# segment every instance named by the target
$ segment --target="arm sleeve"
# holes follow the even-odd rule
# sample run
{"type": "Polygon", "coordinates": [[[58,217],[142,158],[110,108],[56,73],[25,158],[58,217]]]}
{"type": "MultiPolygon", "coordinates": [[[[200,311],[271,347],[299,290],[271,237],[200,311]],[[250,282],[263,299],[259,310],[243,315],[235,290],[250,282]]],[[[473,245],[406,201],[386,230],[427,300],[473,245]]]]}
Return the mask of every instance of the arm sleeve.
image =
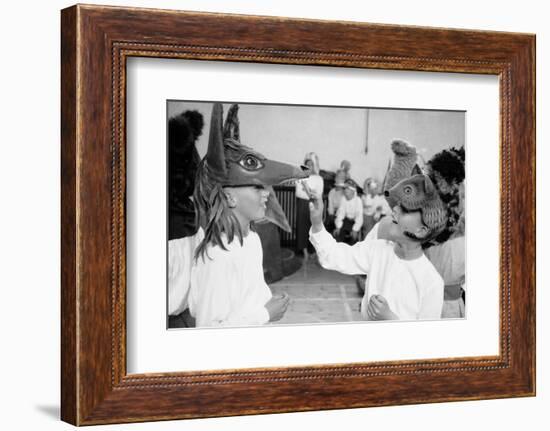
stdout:
{"type": "Polygon", "coordinates": [[[188,297],[190,288],[191,270],[195,249],[204,236],[203,230],[199,228],[198,232],[191,236],[168,241],[168,315],[176,315],[185,310],[188,306],[188,297]]]}
{"type": "MultiPolygon", "coordinates": [[[[183,259],[184,257],[181,252],[181,247],[179,247],[178,240],[170,240],[168,243],[168,315],[176,315],[182,312],[186,306],[185,301],[187,294],[189,282],[189,273],[185,274],[184,264],[183,259]]],[[[189,255],[189,262],[193,258],[189,255]]]]}
{"type": "Polygon", "coordinates": [[[335,224],[336,228],[340,229],[342,227],[345,216],[346,209],[345,208],[345,203],[343,200],[346,198],[342,195],[341,200],[339,206],[336,212],[335,224]]]}
{"type": "Polygon", "coordinates": [[[328,195],[328,206],[327,210],[328,214],[332,216],[335,212],[334,205],[334,190],[331,190],[328,195]]]}
{"type": "Polygon", "coordinates": [[[254,326],[263,325],[269,322],[270,317],[268,312],[264,305],[263,305],[257,307],[243,308],[239,310],[235,308],[219,326],[254,326]]]}
{"type": "Polygon", "coordinates": [[[418,318],[423,320],[428,319],[440,319],[443,305],[444,287],[442,278],[438,278],[430,282],[428,287],[425,291],[422,296],[418,318]]]}
{"type": "Polygon", "coordinates": [[[324,190],[324,183],[323,179],[319,174],[318,178],[317,191],[320,197],[321,195],[322,197],[324,190]]]}
{"type": "Polygon", "coordinates": [[[320,262],[323,268],[333,270],[350,275],[357,274],[366,274],[369,272],[372,258],[372,242],[363,241],[351,246],[347,244],[337,242],[324,228],[315,234],[310,231],[310,239],[316,250],[320,262]]]}
{"type": "MultiPolygon", "coordinates": [[[[259,301],[255,298],[242,298],[241,291],[243,281],[238,267],[238,263],[231,260],[227,251],[228,258],[220,258],[220,255],[206,263],[200,271],[196,280],[196,294],[194,300],[189,302],[191,314],[197,318],[197,327],[204,326],[242,326],[261,325],[269,322],[269,315],[263,301],[259,301]]],[[[258,289],[265,289],[265,280],[248,280],[248,282],[258,283],[258,289]]]]}
{"type": "Polygon", "coordinates": [[[355,221],[353,226],[352,229],[357,232],[361,229],[363,222],[363,207],[362,202],[360,198],[357,198],[355,204],[356,202],[355,209],[355,221]]]}
{"type": "Polygon", "coordinates": [[[308,198],[302,184],[302,180],[299,180],[295,182],[295,195],[297,198],[304,199],[308,199],[308,198]]]}

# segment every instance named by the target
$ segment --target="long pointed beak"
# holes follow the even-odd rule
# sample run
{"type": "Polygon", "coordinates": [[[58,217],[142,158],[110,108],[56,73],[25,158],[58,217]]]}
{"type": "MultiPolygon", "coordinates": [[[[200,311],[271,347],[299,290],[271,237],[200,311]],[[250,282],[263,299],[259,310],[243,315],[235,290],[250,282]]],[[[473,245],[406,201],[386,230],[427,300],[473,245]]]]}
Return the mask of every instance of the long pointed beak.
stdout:
{"type": "Polygon", "coordinates": [[[273,186],[291,180],[295,180],[307,178],[310,174],[309,170],[299,167],[284,163],[267,159],[263,161],[264,165],[261,170],[247,171],[237,166],[232,166],[229,171],[226,184],[229,185],[254,185],[273,186]]]}

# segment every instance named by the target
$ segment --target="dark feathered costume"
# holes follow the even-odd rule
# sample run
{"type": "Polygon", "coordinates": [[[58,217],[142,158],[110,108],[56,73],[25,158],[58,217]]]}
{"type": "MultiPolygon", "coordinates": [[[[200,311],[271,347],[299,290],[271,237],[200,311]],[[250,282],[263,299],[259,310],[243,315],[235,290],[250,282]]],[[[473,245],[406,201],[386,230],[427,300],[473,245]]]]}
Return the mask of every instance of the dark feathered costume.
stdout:
{"type": "Polygon", "coordinates": [[[189,111],[189,110],[169,119],[168,126],[168,156],[169,160],[168,173],[169,183],[168,187],[169,227],[169,240],[193,235],[198,229],[196,222],[196,213],[192,198],[195,182],[195,177],[200,160],[195,144],[202,131],[204,125],[203,116],[197,111],[189,111]]]}
{"type": "Polygon", "coordinates": [[[464,187],[465,173],[465,152],[464,147],[457,149],[453,147],[442,151],[434,155],[427,163],[426,170],[436,187],[438,191],[442,201],[446,204],[448,212],[448,220],[446,228],[442,233],[435,238],[434,243],[441,243],[452,237],[464,235],[465,227],[464,187]]]}

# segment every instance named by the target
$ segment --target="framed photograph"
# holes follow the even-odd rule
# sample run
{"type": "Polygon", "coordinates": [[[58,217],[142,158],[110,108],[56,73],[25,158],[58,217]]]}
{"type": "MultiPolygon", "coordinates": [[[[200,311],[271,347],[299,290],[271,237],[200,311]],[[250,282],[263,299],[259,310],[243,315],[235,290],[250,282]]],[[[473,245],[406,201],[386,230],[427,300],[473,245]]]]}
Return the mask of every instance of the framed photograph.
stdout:
{"type": "Polygon", "coordinates": [[[61,42],[62,56],[62,420],[83,425],[527,396],[535,395],[535,39],[534,35],[82,5],[62,10],[61,42]]]}

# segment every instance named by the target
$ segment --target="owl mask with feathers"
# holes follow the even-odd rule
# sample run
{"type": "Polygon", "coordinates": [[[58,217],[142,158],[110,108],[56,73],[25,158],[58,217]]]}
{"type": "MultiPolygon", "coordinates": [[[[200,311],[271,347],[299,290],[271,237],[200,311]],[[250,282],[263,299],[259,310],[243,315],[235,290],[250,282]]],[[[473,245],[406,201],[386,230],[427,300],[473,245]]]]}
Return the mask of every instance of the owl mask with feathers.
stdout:
{"type": "Polygon", "coordinates": [[[416,147],[403,140],[394,140],[391,144],[394,159],[386,174],[384,182],[384,190],[387,201],[392,208],[399,203],[403,204],[408,210],[422,209],[423,221],[432,231],[429,242],[423,245],[428,246],[444,242],[451,237],[464,235],[464,206],[462,193],[464,189],[465,171],[464,165],[465,155],[463,147],[459,149],[453,148],[445,149],[434,155],[426,164],[423,170],[419,168],[416,147]]]}
{"type": "Polygon", "coordinates": [[[400,205],[407,211],[421,211],[422,222],[428,227],[430,231],[428,239],[433,238],[441,233],[447,225],[448,217],[446,207],[442,201],[435,186],[429,177],[423,174],[416,174],[399,182],[394,186],[385,192],[386,199],[390,202],[394,202],[400,205]]]}

